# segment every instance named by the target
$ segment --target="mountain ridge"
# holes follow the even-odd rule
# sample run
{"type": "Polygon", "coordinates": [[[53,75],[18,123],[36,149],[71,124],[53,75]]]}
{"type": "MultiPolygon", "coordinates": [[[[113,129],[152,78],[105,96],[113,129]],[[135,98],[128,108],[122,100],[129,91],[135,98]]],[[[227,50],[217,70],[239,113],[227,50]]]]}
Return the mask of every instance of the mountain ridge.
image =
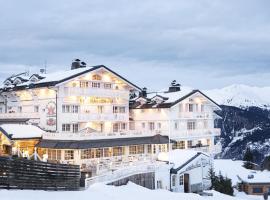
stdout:
{"type": "Polygon", "coordinates": [[[270,87],[262,87],[252,86],[241,84],[232,84],[234,85],[227,86],[223,88],[218,89],[206,90],[203,91],[204,93],[216,102],[221,105],[232,106],[241,108],[256,107],[257,107],[270,110],[270,87]]]}

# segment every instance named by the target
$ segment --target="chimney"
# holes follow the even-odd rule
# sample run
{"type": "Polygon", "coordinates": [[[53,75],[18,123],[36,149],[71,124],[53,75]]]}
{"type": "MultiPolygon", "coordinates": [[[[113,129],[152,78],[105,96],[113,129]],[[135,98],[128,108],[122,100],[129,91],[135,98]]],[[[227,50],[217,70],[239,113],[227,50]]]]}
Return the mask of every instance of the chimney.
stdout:
{"type": "Polygon", "coordinates": [[[140,96],[146,98],[147,96],[147,88],[145,87],[143,88],[142,89],[142,93],[141,91],[140,96]]]}
{"type": "Polygon", "coordinates": [[[81,67],[81,64],[80,59],[76,59],[72,62],[71,69],[71,70],[76,69],[81,67]]]}
{"type": "Polygon", "coordinates": [[[181,85],[176,82],[176,80],[173,80],[171,83],[171,84],[168,91],[166,92],[168,93],[172,92],[176,92],[181,91],[181,87],[180,89],[181,85]]]}
{"type": "Polygon", "coordinates": [[[85,62],[81,62],[81,66],[79,67],[86,67],[86,63],[85,62]]]}

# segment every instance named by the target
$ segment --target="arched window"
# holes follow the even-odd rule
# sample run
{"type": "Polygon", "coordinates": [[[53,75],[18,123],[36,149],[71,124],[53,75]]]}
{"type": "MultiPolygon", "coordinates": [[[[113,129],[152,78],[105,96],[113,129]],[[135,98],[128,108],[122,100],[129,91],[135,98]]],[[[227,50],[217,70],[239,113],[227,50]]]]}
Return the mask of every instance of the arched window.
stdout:
{"type": "Polygon", "coordinates": [[[95,75],[92,76],[92,80],[101,80],[102,79],[100,75],[95,74],[95,75]]]}

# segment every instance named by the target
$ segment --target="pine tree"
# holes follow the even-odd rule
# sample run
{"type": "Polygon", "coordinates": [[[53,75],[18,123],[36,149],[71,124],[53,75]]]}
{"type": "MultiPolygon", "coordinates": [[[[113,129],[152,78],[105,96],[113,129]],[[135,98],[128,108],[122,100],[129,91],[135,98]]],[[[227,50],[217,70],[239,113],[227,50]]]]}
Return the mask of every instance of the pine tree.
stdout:
{"type": "Polygon", "coordinates": [[[208,176],[211,181],[212,185],[211,184],[211,189],[213,189],[219,192],[229,195],[233,196],[233,189],[231,179],[228,178],[223,176],[220,171],[218,176],[215,175],[215,173],[214,169],[211,165],[211,168],[209,170],[208,176]]]}
{"type": "Polygon", "coordinates": [[[211,186],[210,189],[214,189],[214,186],[216,182],[216,178],[217,178],[215,174],[214,168],[212,165],[211,168],[209,170],[208,174],[208,178],[209,178],[211,182],[211,186]]]}
{"type": "Polygon", "coordinates": [[[244,162],[245,160],[244,165],[244,167],[248,169],[252,169],[253,168],[253,164],[252,164],[254,160],[253,155],[253,154],[250,149],[249,147],[248,147],[245,152],[243,159],[244,162]]]}

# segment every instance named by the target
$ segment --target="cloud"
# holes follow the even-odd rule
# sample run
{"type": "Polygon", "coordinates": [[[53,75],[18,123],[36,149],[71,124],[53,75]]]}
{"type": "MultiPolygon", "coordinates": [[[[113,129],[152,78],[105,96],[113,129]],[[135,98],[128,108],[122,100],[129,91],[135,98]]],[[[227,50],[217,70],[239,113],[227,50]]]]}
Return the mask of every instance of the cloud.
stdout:
{"type": "Polygon", "coordinates": [[[222,86],[232,83],[247,83],[255,85],[270,85],[270,80],[258,78],[270,73],[270,24],[269,1],[241,0],[235,1],[209,0],[195,1],[174,0],[164,1],[159,0],[131,1],[120,0],[110,1],[85,0],[73,1],[62,0],[56,1],[49,0],[41,2],[31,0],[22,1],[16,0],[6,1],[0,0],[1,4],[0,13],[0,66],[2,77],[10,71],[6,66],[12,66],[15,71],[24,70],[29,67],[38,69],[47,61],[50,71],[56,68],[67,69],[72,59],[78,57],[87,61],[88,65],[106,64],[138,83],[153,88],[162,87],[173,79],[177,79],[180,82],[196,87],[210,88],[222,86]]]}

